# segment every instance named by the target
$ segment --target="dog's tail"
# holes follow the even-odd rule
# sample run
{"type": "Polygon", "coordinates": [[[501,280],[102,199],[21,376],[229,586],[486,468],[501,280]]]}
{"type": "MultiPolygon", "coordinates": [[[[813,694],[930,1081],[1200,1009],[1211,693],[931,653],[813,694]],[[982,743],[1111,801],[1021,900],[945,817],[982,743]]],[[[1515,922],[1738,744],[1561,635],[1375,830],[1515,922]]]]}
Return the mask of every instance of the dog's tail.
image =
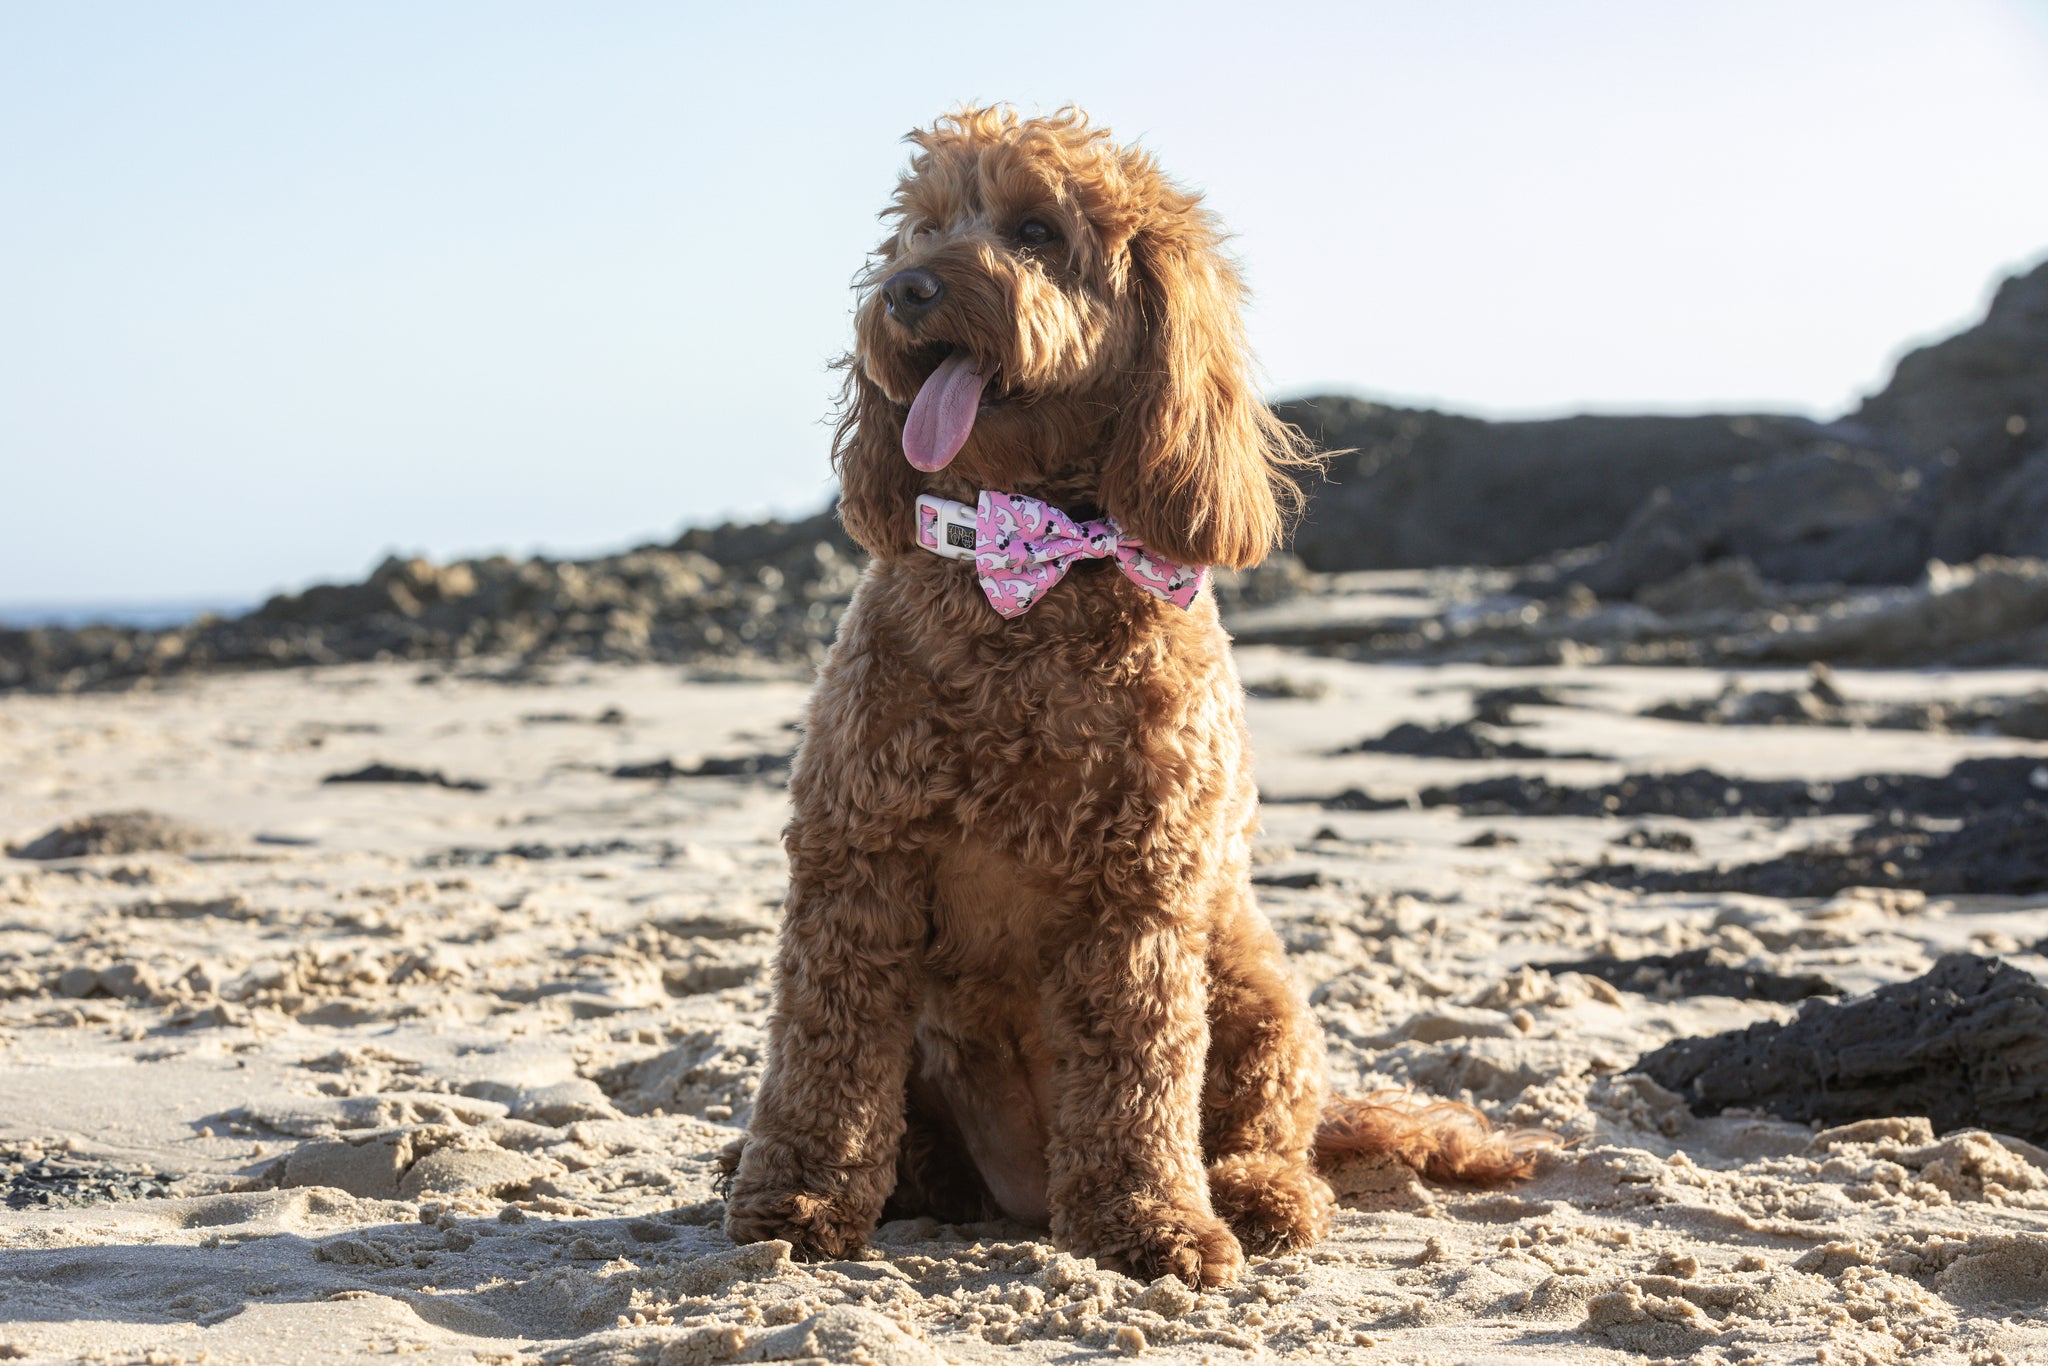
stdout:
{"type": "Polygon", "coordinates": [[[1360,1098],[1334,1097],[1327,1103],[1316,1135],[1315,1154],[1319,1166],[1327,1168],[1344,1159],[1365,1156],[1389,1156],[1431,1179],[1476,1184],[1498,1183],[1530,1176],[1543,1152],[1559,1146],[1555,1136],[1533,1129],[1496,1130],[1479,1110],[1461,1103],[1423,1098],[1404,1090],[1382,1090],[1360,1098]]]}

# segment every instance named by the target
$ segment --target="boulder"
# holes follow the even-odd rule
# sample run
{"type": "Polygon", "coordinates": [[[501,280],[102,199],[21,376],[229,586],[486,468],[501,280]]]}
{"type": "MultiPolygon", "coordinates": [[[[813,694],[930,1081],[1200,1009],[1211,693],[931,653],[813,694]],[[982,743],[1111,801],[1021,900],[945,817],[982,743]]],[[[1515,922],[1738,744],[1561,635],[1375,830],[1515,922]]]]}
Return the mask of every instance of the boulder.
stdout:
{"type": "Polygon", "coordinates": [[[1639,1059],[1633,1069],[1685,1097],[1694,1114],[1707,1117],[1738,1106],[1801,1122],[1817,1120],[1830,1125],[1900,1116],[1926,1116],[1938,1134],[1961,1128],[1984,1128],[2038,1143],[2048,1138],[2048,992],[2028,973],[1996,959],[1956,953],[1941,958],[1926,975],[1841,1004],[1808,1002],[1790,1023],[1762,1023],[1719,1035],[1677,1040],[1639,1059]]]}
{"type": "Polygon", "coordinates": [[[1946,450],[1959,452],[2000,451],[2022,443],[2037,446],[2048,436],[2048,261],[2009,278],[1999,286],[1983,321],[1939,342],[1914,349],[1900,359],[1888,384],[1851,414],[1847,421],[1909,454],[1934,455],[1946,450]]]}
{"type": "Polygon", "coordinates": [[[1326,482],[1309,480],[1310,506],[1295,535],[1294,551],[1316,571],[1410,568],[1458,564],[1515,565],[1615,537],[1658,488],[1682,480],[1748,467],[1803,450],[1822,438],[1822,428],[1808,419],[1783,416],[1583,416],[1541,421],[1494,422],[1429,410],[1401,408],[1348,397],[1316,397],[1276,405],[1280,417],[1300,427],[1322,449],[1339,451],[1329,462],[1326,482]]]}
{"type": "Polygon", "coordinates": [[[1636,597],[1691,570],[1732,558],[1746,561],[1762,579],[1785,583],[1843,582],[1888,584],[1912,581],[1924,568],[1929,514],[1925,482],[1917,469],[1903,468],[1874,451],[1830,441],[1749,466],[1673,482],[1656,490],[1632,515],[1601,558],[1573,570],[1575,578],[1603,597],[1636,597]]]}

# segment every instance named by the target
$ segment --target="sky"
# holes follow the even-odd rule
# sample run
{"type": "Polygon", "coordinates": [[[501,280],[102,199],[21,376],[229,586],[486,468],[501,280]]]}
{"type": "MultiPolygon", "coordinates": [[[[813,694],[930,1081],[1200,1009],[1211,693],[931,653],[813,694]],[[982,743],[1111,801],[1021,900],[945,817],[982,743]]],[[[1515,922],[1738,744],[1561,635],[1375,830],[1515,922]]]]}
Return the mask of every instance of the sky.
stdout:
{"type": "Polygon", "coordinates": [[[1900,350],[1968,323],[2001,276],[2048,253],[2048,0],[1766,0],[1233,4],[542,4],[417,0],[305,5],[19,0],[0,13],[0,602],[254,600],[275,589],[359,576],[387,553],[591,553],[731,516],[812,512],[828,500],[829,363],[850,341],[851,291],[914,128],[959,102],[1007,100],[1030,112],[1074,101],[1206,195],[1229,225],[1255,295],[1248,326],[1276,397],[1335,390],[1498,417],[1601,411],[1781,410],[1832,417],[1880,385],[1900,350]]]}

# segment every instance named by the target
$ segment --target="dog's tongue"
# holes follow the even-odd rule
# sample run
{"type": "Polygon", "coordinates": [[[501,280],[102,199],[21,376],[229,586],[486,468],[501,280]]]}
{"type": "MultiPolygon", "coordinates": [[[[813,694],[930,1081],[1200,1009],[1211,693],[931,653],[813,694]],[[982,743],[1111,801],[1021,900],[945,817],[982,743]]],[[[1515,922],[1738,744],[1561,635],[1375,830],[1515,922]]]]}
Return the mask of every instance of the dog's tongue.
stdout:
{"type": "Polygon", "coordinates": [[[959,452],[971,432],[985,380],[976,370],[971,356],[964,350],[949,355],[923,384],[912,403],[904,425],[902,443],[906,457],[913,466],[928,473],[943,469],[959,452]]]}

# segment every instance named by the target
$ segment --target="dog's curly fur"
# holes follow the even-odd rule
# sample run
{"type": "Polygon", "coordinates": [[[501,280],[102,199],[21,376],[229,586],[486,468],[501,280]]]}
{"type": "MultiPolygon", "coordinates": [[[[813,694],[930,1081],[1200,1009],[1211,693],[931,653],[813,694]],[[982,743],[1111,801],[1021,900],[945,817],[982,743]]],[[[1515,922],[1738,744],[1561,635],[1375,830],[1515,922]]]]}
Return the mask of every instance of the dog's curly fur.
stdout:
{"type": "Polygon", "coordinates": [[[815,691],[792,781],[791,882],[778,960],[769,1063],[746,1140],[734,1146],[726,1228],[736,1241],[782,1238],[807,1257],[852,1254],[885,1213],[969,1220],[1003,1214],[1048,1225],[1059,1244],[1129,1274],[1213,1285],[1236,1277],[1243,1255],[1311,1243],[1327,1230],[1333,1200],[1314,1159],[1383,1152],[1446,1179],[1501,1179],[1529,1169],[1533,1141],[1491,1132],[1473,1110],[1385,1095],[1343,1102],[1327,1095],[1322,1040],[1248,883],[1256,804],[1239,681],[1211,600],[1182,611],[1096,563],[1076,569],[1025,616],[1006,621],[990,609],[970,567],[917,550],[913,499],[924,491],[972,504],[982,487],[1032,495],[1074,512],[1106,511],[1146,545],[1186,563],[1250,567],[1274,545],[1299,497],[1290,473],[1311,463],[1259,397],[1240,321],[1241,288],[1213,216],[1140,150],[1119,146],[1076,110],[1030,120],[995,108],[962,110],[911,136],[917,150],[886,215],[896,226],[865,279],[835,451],[844,523],[872,557],[815,691]],[[964,347],[991,381],[966,447],[938,474],[913,469],[900,447],[907,405],[945,355],[964,347]],[[891,316],[878,293],[886,275],[915,266],[940,277],[944,301],[914,326],[891,316]],[[1027,218],[1052,230],[1041,243],[1017,233],[1027,218]]]}

